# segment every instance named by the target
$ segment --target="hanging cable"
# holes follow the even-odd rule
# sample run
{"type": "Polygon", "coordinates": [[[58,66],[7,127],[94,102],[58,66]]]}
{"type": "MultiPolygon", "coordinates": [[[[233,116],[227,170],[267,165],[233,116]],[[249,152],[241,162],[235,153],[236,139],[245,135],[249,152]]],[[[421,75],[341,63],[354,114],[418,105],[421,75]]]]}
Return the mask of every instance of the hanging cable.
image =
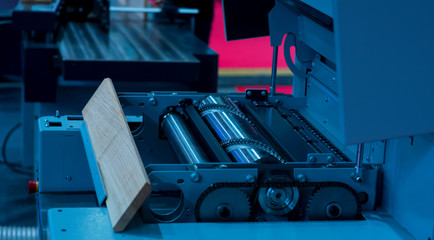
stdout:
{"type": "Polygon", "coordinates": [[[6,149],[8,141],[14,132],[21,127],[21,123],[18,123],[10,129],[6,135],[1,147],[1,153],[2,159],[1,164],[5,164],[10,170],[16,173],[32,176],[33,176],[33,171],[32,173],[31,169],[21,167],[21,165],[16,163],[10,163],[7,159],[6,149]]]}

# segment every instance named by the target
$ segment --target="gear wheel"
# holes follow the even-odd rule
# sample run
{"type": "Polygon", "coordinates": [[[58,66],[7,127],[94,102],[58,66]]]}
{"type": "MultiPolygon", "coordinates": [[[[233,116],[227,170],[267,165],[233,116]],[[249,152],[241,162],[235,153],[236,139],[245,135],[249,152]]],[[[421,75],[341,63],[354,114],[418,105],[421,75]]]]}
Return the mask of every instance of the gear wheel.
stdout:
{"type": "Polygon", "coordinates": [[[198,207],[196,207],[196,217],[198,222],[222,222],[229,221],[233,222],[248,221],[251,213],[251,206],[250,201],[247,195],[242,191],[238,189],[234,188],[225,187],[221,188],[215,189],[207,193],[203,199],[198,201],[198,207]]]}
{"type": "Polygon", "coordinates": [[[307,215],[310,220],[353,220],[357,218],[360,209],[360,205],[356,197],[352,191],[343,187],[332,186],[330,187],[323,187],[318,189],[314,191],[308,203],[307,210],[307,215]]]}
{"type": "Polygon", "coordinates": [[[299,198],[299,191],[297,187],[270,187],[266,188],[259,188],[259,195],[258,199],[261,207],[265,212],[272,215],[281,216],[287,214],[295,208],[298,202],[299,198]]]}

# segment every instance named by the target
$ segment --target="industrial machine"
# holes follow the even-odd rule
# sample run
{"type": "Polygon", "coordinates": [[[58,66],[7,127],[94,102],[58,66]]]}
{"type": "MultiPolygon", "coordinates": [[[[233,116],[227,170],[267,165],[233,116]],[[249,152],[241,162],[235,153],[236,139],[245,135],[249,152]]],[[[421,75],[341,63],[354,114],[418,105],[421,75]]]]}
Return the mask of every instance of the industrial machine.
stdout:
{"type": "MultiPolygon", "coordinates": [[[[424,31],[420,16],[434,20],[429,11],[434,3],[400,3],[340,1],[306,1],[276,0],[271,11],[263,8],[268,17],[268,29],[276,60],[278,47],[286,34],[284,47],[286,62],[294,74],[294,95],[275,94],[273,80],[270,93],[261,89],[250,89],[242,94],[212,94],[185,92],[118,93],[119,99],[152,186],[151,193],[124,232],[114,233],[104,204],[107,194],[82,115],[44,116],[38,120],[36,173],[39,189],[37,197],[41,236],[53,239],[141,239],[151,238],[172,239],[192,238],[203,239],[326,238],[343,239],[431,239],[433,235],[433,176],[429,171],[433,166],[433,115],[430,110],[417,107],[434,101],[426,87],[433,84],[423,79],[433,74],[432,45],[427,39],[434,39],[432,32],[425,34],[426,38],[414,38],[424,31]],[[407,42],[410,37],[416,42],[411,52],[400,53],[407,57],[414,55],[425,62],[407,62],[407,69],[395,70],[402,58],[395,58],[394,47],[407,42]],[[291,60],[288,49],[296,46],[296,58],[291,60]],[[407,17],[404,25],[399,25],[404,12],[407,17]],[[374,38],[368,32],[377,34],[374,38]]],[[[230,0],[225,0],[226,24],[238,24],[231,16],[230,0]]],[[[238,35],[233,38],[247,37],[238,35]]]]}
{"type": "Polygon", "coordinates": [[[110,76],[119,90],[126,91],[133,91],[137,89],[183,91],[215,92],[217,87],[218,55],[203,42],[193,34],[198,9],[184,8],[151,8],[133,1],[126,5],[117,1],[97,0],[88,1],[72,0],[54,0],[46,2],[31,1],[18,3],[4,23],[11,29],[5,33],[5,53],[11,53],[3,55],[0,74],[16,71],[16,75],[22,76],[23,88],[22,118],[23,134],[23,166],[32,167],[34,160],[34,144],[32,136],[36,125],[34,120],[61,109],[69,114],[79,114],[84,105],[103,78],[110,76]]]}

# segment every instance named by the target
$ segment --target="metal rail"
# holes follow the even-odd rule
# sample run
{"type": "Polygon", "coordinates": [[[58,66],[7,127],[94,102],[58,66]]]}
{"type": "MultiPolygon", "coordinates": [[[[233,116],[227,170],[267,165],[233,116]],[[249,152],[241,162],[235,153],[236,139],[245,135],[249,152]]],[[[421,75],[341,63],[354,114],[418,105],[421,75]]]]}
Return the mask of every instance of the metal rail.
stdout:
{"type": "MultiPolygon", "coordinates": [[[[116,6],[112,6],[108,9],[112,12],[125,12],[144,13],[160,13],[164,10],[161,8],[141,7],[130,7],[116,6]]],[[[188,8],[177,8],[178,14],[191,14],[196,15],[194,14],[199,14],[199,10],[198,9],[188,8]]]]}

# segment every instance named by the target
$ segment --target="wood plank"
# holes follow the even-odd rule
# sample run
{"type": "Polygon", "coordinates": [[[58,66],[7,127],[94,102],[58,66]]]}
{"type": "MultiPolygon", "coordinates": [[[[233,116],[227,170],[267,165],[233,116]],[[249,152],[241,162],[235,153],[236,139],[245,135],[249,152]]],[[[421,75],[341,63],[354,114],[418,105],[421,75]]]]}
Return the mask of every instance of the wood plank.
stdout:
{"type": "Polygon", "coordinates": [[[107,194],[106,204],[110,217],[114,232],[123,231],[151,191],[151,185],[139,153],[129,128],[111,79],[106,78],[101,84],[82,111],[97,162],[101,172],[102,178],[107,194]]]}

